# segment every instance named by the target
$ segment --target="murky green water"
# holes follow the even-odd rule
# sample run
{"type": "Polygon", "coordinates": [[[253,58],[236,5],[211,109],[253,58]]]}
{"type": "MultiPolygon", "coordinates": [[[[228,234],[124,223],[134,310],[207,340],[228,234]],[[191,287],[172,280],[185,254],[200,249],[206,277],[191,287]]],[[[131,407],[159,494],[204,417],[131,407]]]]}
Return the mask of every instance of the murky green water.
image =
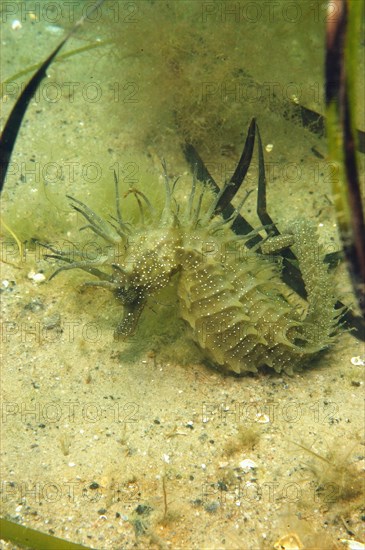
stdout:
{"type": "MultiPolygon", "coordinates": [[[[169,175],[190,186],[190,169],[182,152],[182,143],[192,142],[219,186],[231,176],[238,162],[251,118],[256,116],[265,152],[269,212],[282,231],[290,220],[303,216],[314,221],[326,252],[339,248],[330,184],[330,174],[325,138],[308,125],[300,105],[323,114],[324,6],[320,1],[162,2],[163,1],[105,2],[67,43],[29,106],[15,148],[4,191],[3,347],[8,359],[3,369],[2,514],[17,522],[93,548],[273,548],[275,541],[293,532],[306,548],[335,548],[340,538],[362,540],[360,495],[354,488],[354,476],[363,474],[361,386],[362,370],[351,358],[363,355],[363,346],[347,333],[307,371],[291,377],[270,374],[236,379],[206,366],[178,320],[176,296],[168,293],[151,302],[135,336],[127,342],[115,342],[112,335],[121,310],[107,291],[93,288],[79,292],[85,274],[73,271],[47,281],[55,268],[32,239],[62,247],[91,242],[79,229],[86,221],[70,208],[66,194],[80,198],[106,218],[115,213],[114,171],[124,194],[132,187],[143,191],[156,208],[163,202],[161,158],[165,160],[169,175]]],[[[2,125],[32,72],[18,74],[42,61],[93,2],[2,2],[2,125]]],[[[255,151],[245,185],[250,194],[243,214],[256,227],[260,224],[255,215],[258,159],[255,151]]],[[[335,276],[345,303],[354,302],[343,265],[335,276]]],[[[138,214],[138,203],[130,196],[124,206],[133,221],[138,214]]]]}

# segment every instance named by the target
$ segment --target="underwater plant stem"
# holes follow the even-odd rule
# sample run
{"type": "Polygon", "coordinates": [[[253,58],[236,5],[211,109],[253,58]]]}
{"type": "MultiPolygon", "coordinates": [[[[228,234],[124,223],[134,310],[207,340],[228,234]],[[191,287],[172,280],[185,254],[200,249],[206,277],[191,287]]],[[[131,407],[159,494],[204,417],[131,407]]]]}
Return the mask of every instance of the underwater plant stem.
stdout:
{"type": "Polygon", "coordinates": [[[165,474],[162,478],[163,499],[164,503],[164,510],[163,519],[165,519],[167,515],[168,506],[167,501],[166,481],[166,476],[165,474]]]}
{"type": "Polygon", "coordinates": [[[63,539],[54,536],[16,523],[8,520],[4,518],[0,518],[0,528],[1,538],[15,544],[35,549],[40,548],[50,550],[92,550],[92,548],[63,539]]]}
{"type": "Polygon", "coordinates": [[[340,16],[334,21],[327,21],[326,78],[326,95],[327,127],[329,154],[336,167],[332,179],[332,186],[337,219],[344,252],[355,293],[362,313],[365,318],[365,231],[364,216],[361,200],[360,183],[356,153],[357,133],[355,123],[355,86],[357,70],[357,51],[363,4],[353,0],[337,0],[340,16]]]}
{"type": "Polygon", "coordinates": [[[12,230],[5,222],[1,217],[1,223],[4,227],[10,234],[14,239],[17,245],[19,253],[20,258],[23,258],[23,246],[20,240],[17,236],[12,230]]]}

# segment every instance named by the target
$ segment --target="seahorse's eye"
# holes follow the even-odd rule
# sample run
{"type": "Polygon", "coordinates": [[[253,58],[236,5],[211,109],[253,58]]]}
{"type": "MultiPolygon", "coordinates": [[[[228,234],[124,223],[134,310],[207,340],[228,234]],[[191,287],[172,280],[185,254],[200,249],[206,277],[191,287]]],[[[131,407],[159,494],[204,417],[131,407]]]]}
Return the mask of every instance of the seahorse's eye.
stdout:
{"type": "Polygon", "coordinates": [[[123,287],[119,287],[115,292],[115,294],[116,298],[120,299],[124,305],[132,305],[140,300],[142,295],[144,294],[142,289],[136,288],[129,288],[127,289],[123,287]]]}

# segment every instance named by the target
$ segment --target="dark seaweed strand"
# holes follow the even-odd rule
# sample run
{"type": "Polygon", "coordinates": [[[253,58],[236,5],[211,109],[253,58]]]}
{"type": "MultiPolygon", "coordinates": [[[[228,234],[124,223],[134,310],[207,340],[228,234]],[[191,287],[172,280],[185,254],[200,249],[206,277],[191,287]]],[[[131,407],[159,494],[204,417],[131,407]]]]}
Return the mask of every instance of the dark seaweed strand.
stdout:
{"type": "MultiPolygon", "coordinates": [[[[350,111],[348,92],[348,77],[345,64],[344,51],[347,33],[349,33],[349,6],[344,2],[340,16],[333,24],[327,23],[327,35],[325,69],[326,83],[325,89],[327,110],[333,104],[338,112],[343,138],[344,169],[346,174],[346,182],[348,197],[348,206],[351,212],[351,235],[349,239],[347,233],[343,231],[343,227],[339,223],[339,229],[348,269],[363,317],[357,316],[351,310],[346,311],[343,317],[345,324],[352,329],[352,334],[361,340],[365,341],[365,300],[364,283],[365,273],[364,216],[361,204],[361,197],[355,149],[356,145],[359,151],[365,152],[365,133],[351,128],[350,111]]],[[[338,302],[335,308],[340,308],[342,304],[338,302]]]]}
{"type": "Polygon", "coordinates": [[[41,82],[46,76],[46,71],[53,61],[61,49],[78,28],[82,25],[86,18],[90,16],[105,0],[99,0],[91,8],[87,10],[85,15],[78,21],[67,35],[46,59],[39,68],[27,84],[17,100],[7,120],[0,138],[0,194],[2,191],[14,146],[27,108],[41,82]]]}
{"type": "MultiPolygon", "coordinates": [[[[261,137],[258,126],[257,127],[258,146],[259,168],[258,188],[257,199],[257,213],[259,218],[263,225],[268,225],[275,236],[280,235],[280,233],[267,211],[266,192],[266,179],[263,148],[261,137]]],[[[297,258],[290,248],[286,248],[281,250],[280,254],[283,259],[283,264],[281,276],[282,280],[304,299],[307,299],[307,293],[301,273],[299,269],[293,263],[297,258]]]]}
{"type": "Polygon", "coordinates": [[[349,47],[349,34],[351,30],[351,18],[356,17],[356,13],[351,11],[351,7],[344,2],[341,6],[339,17],[335,22],[327,21],[326,67],[326,104],[328,110],[334,108],[338,118],[338,125],[342,135],[342,141],[340,147],[342,151],[345,177],[342,184],[346,191],[346,205],[352,214],[348,222],[341,223],[341,212],[337,206],[338,226],[349,273],[352,281],[352,285],[364,318],[365,317],[365,228],[360,189],[360,181],[355,148],[356,140],[352,127],[352,108],[349,97],[351,84],[349,72],[350,68],[346,66],[346,60],[345,49],[349,47]]]}
{"type": "MultiPolygon", "coordinates": [[[[215,193],[219,194],[221,190],[209,172],[200,156],[192,144],[186,143],[183,146],[183,152],[186,160],[191,167],[193,173],[198,180],[204,184],[208,184],[215,193]]],[[[243,235],[253,232],[254,228],[240,213],[236,218],[232,226],[232,229],[236,234],[243,235]]],[[[227,220],[234,214],[235,208],[229,203],[221,213],[224,219],[227,220]]],[[[262,237],[258,235],[254,244],[251,240],[253,246],[261,241],[262,237]]]]}
{"type": "Polygon", "coordinates": [[[0,139],[0,192],[2,191],[12,152],[14,148],[18,133],[24,116],[29,104],[42,80],[46,77],[46,71],[51,63],[71,35],[67,35],[52,53],[44,62],[28,83],[17,100],[6,123],[0,139]]]}
{"type": "Polygon", "coordinates": [[[235,171],[228,183],[224,186],[224,191],[221,196],[216,207],[215,214],[220,213],[226,209],[226,208],[231,202],[240,188],[243,182],[251,163],[255,141],[256,127],[256,123],[255,118],[252,118],[248,131],[243,150],[235,171]]]}

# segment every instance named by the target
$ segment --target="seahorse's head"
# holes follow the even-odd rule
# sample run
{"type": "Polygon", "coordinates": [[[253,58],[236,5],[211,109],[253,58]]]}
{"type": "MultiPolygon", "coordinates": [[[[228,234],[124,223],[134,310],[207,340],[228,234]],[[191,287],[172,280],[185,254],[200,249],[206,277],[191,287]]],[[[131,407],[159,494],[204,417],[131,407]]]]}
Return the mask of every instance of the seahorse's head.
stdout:
{"type": "Polygon", "coordinates": [[[124,247],[123,253],[116,263],[112,264],[115,275],[113,283],[114,287],[113,292],[115,296],[123,305],[123,316],[115,331],[115,337],[119,339],[129,336],[135,331],[137,323],[149,296],[164,288],[179,269],[179,236],[176,228],[163,226],[155,228],[148,228],[128,237],[124,247]]]}

